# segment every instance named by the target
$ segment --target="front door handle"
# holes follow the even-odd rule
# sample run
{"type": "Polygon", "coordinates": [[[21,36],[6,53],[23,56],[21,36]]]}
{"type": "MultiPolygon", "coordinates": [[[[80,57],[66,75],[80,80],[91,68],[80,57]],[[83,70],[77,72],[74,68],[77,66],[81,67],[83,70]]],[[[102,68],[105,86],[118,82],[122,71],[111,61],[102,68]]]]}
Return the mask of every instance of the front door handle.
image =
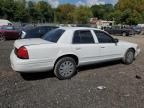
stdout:
{"type": "Polygon", "coordinates": [[[106,47],[102,47],[100,48],[104,48],[106,47]]]}

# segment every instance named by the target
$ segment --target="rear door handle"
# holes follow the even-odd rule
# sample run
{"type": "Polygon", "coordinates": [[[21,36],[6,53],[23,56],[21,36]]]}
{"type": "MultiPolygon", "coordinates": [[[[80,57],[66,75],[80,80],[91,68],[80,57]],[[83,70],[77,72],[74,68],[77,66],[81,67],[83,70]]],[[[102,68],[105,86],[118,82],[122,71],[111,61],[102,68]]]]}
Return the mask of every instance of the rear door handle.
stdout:
{"type": "Polygon", "coordinates": [[[100,48],[104,48],[106,47],[102,47],[100,48]]]}
{"type": "Polygon", "coordinates": [[[80,50],[82,48],[77,48],[74,50],[80,50]]]}

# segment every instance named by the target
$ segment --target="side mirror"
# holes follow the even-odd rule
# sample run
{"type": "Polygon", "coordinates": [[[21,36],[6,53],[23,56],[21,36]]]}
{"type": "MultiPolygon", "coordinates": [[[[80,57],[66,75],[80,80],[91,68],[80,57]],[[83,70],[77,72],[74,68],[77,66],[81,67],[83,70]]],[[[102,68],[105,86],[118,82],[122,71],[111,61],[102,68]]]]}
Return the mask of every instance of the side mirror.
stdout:
{"type": "Polygon", "coordinates": [[[119,39],[114,39],[114,42],[117,43],[119,42],[119,39]]]}

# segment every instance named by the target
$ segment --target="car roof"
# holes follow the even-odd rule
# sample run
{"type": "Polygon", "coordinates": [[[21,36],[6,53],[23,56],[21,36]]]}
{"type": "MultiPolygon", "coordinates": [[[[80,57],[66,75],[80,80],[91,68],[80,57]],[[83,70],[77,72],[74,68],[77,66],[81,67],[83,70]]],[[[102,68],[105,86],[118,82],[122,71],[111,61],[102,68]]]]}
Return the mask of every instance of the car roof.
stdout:
{"type": "Polygon", "coordinates": [[[89,27],[61,27],[58,29],[71,30],[98,30],[103,31],[103,30],[95,28],[89,27]]]}
{"type": "Polygon", "coordinates": [[[41,25],[43,26],[30,26],[23,28],[23,31],[27,31],[36,29],[43,28],[59,28],[56,26],[47,26],[43,25],[45,26],[41,25]]]}
{"type": "Polygon", "coordinates": [[[39,25],[37,26],[35,27],[57,27],[57,26],[45,25],[39,25]]]}

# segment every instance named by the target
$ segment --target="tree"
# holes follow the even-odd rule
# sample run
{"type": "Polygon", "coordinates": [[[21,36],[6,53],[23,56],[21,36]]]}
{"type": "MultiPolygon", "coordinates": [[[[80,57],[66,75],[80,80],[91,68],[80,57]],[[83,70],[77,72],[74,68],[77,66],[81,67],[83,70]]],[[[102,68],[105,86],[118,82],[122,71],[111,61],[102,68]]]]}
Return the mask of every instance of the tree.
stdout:
{"type": "Polygon", "coordinates": [[[128,0],[119,0],[115,7],[117,12],[118,10],[122,13],[120,17],[119,15],[120,19],[118,22],[120,22],[124,24],[128,24],[133,25],[133,24],[135,25],[139,23],[143,23],[144,21],[143,10],[144,12],[144,0],[130,0],[132,1],[128,0]]]}
{"type": "Polygon", "coordinates": [[[110,12],[107,17],[108,17],[109,20],[115,21],[115,23],[119,24],[120,23],[121,25],[122,21],[121,20],[122,12],[118,10],[113,11],[115,12],[110,12]]]}
{"type": "Polygon", "coordinates": [[[32,1],[28,1],[27,6],[28,11],[29,15],[29,19],[32,23],[33,20],[35,23],[36,19],[37,14],[36,16],[35,14],[34,3],[32,1]]]}
{"type": "Polygon", "coordinates": [[[111,4],[107,4],[103,5],[93,5],[91,8],[91,9],[95,18],[96,16],[98,19],[102,19],[107,20],[108,18],[109,13],[113,12],[114,10],[114,6],[111,4]]]}
{"type": "Polygon", "coordinates": [[[15,7],[16,9],[14,13],[14,19],[15,21],[24,22],[28,22],[29,21],[29,17],[30,17],[28,12],[27,11],[24,0],[23,2],[21,1],[16,1],[15,4],[16,6],[15,7]]]}
{"type": "Polygon", "coordinates": [[[51,22],[53,20],[52,16],[53,18],[52,8],[51,7],[47,2],[43,1],[39,1],[35,6],[35,10],[36,9],[39,16],[38,18],[40,21],[41,22],[51,22]]]}
{"type": "Polygon", "coordinates": [[[126,24],[133,25],[137,25],[138,23],[142,23],[143,21],[142,22],[143,19],[141,14],[135,10],[131,11],[129,11],[128,15],[129,15],[127,19],[126,17],[126,24]]]}
{"type": "Polygon", "coordinates": [[[3,9],[3,2],[5,1],[1,0],[0,1],[0,17],[2,18],[4,16],[3,9]]]}
{"type": "Polygon", "coordinates": [[[14,14],[16,7],[14,0],[3,0],[2,3],[3,1],[2,6],[2,8],[1,6],[2,10],[3,18],[10,19],[8,20],[13,20],[14,16],[14,14]]]}
{"type": "Polygon", "coordinates": [[[93,14],[90,8],[86,6],[81,6],[77,8],[76,7],[74,14],[75,19],[76,23],[85,24],[86,24],[91,17],[93,17],[93,14]]]}
{"type": "Polygon", "coordinates": [[[76,7],[74,5],[68,4],[63,4],[65,5],[61,5],[56,9],[56,13],[57,19],[60,23],[70,23],[74,22],[74,17],[73,19],[74,15],[73,13],[76,7]]]}

